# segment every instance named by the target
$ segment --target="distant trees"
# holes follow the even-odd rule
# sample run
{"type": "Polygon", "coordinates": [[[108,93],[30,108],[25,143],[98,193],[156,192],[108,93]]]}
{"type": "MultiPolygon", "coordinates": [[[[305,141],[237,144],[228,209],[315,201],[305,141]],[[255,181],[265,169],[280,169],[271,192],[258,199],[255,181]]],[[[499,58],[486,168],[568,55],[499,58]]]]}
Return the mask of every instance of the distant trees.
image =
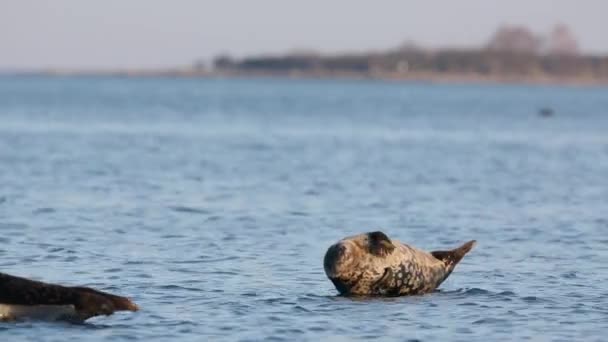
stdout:
{"type": "Polygon", "coordinates": [[[558,24],[553,30],[550,34],[548,38],[547,46],[547,50],[548,54],[553,55],[562,55],[569,56],[580,55],[579,46],[577,40],[573,34],[567,26],[563,24],[558,24]]]}
{"type": "Polygon", "coordinates": [[[213,61],[213,65],[214,69],[219,70],[223,70],[230,69],[234,68],[237,64],[235,60],[231,57],[228,55],[224,54],[216,57],[215,57],[213,61]]]}
{"type": "Polygon", "coordinates": [[[522,26],[501,26],[494,34],[487,44],[487,49],[494,51],[519,53],[526,54],[539,54],[543,41],[528,29],[522,26]]]}
{"type": "Polygon", "coordinates": [[[349,74],[360,76],[401,77],[417,73],[480,75],[490,77],[496,76],[553,77],[579,77],[608,79],[608,57],[580,56],[578,42],[567,26],[558,24],[548,35],[538,35],[523,26],[502,26],[494,33],[484,47],[477,49],[449,49],[431,50],[422,48],[411,42],[407,42],[396,48],[381,52],[353,54],[322,55],[310,50],[297,50],[283,56],[262,56],[234,59],[226,55],[217,56],[212,63],[216,71],[224,71],[250,73],[285,74],[294,73],[316,75],[349,74]]]}
{"type": "Polygon", "coordinates": [[[497,30],[486,45],[487,49],[495,51],[539,55],[562,55],[571,56],[579,54],[579,48],[577,40],[569,28],[563,24],[557,24],[554,28],[547,36],[544,36],[535,34],[527,28],[522,26],[502,26],[497,30]]]}

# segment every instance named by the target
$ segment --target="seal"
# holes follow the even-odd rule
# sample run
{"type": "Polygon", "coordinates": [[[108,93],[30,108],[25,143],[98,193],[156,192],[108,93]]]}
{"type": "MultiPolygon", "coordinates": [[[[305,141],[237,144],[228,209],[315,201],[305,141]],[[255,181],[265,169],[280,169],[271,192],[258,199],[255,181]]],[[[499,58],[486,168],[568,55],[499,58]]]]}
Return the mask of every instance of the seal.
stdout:
{"type": "Polygon", "coordinates": [[[95,316],[104,315],[108,316],[117,311],[139,311],[138,305],[134,304],[130,299],[85,287],[69,287],[55,284],[51,284],[10,275],[0,272],[0,321],[10,321],[28,318],[50,320],[65,320],[81,322],[95,316]]]}
{"type": "Polygon", "coordinates": [[[390,296],[396,296],[422,294],[432,292],[449,276],[460,261],[477,243],[474,239],[453,250],[443,251],[426,252],[395,240],[391,240],[387,235],[380,231],[375,231],[345,238],[329,247],[324,258],[324,269],[327,276],[341,295],[390,296]]]}

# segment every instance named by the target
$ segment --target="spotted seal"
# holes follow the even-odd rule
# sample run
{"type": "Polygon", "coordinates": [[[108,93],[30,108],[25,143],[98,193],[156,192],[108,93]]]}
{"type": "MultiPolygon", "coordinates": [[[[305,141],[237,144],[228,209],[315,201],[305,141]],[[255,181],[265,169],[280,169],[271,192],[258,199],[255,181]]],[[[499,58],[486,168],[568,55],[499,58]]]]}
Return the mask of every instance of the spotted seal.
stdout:
{"type": "Polygon", "coordinates": [[[324,258],[324,271],[341,295],[395,296],[421,294],[431,292],[437,288],[451,273],[459,262],[472,248],[476,242],[472,240],[453,250],[443,251],[426,252],[395,240],[391,240],[387,235],[379,231],[375,231],[345,238],[329,247],[324,258]]]}
{"type": "Polygon", "coordinates": [[[117,311],[138,311],[138,306],[127,298],[92,289],[87,287],[70,287],[36,281],[7,274],[0,272],[0,321],[8,321],[27,318],[54,320],[84,321],[92,317],[100,315],[110,315],[117,311]]]}

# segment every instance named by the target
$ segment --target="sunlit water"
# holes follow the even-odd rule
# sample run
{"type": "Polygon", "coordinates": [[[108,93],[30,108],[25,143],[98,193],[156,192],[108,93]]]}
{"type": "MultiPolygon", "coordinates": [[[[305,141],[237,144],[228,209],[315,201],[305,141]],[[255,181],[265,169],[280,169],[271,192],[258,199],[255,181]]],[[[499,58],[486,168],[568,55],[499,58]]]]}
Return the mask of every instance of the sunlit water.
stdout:
{"type": "Polygon", "coordinates": [[[84,325],[32,322],[0,324],[1,341],[212,340],[311,340],[344,341],[373,338],[389,341],[606,340],[608,325],[608,89],[510,86],[316,81],[71,78],[0,77],[0,271],[55,282],[86,285],[133,297],[143,311],[91,319],[84,325]],[[475,238],[478,244],[436,294],[386,299],[340,298],[323,273],[322,258],[328,246],[344,236],[381,228],[390,236],[426,249],[446,249],[475,238]],[[541,107],[552,107],[556,115],[546,118],[536,114],[541,107]]]}

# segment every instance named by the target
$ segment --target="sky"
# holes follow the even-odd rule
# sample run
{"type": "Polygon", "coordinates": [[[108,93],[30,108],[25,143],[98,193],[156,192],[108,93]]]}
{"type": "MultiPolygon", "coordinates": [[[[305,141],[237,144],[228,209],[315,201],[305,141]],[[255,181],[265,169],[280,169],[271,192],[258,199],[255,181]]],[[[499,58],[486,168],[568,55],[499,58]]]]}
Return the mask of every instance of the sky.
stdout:
{"type": "Polygon", "coordinates": [[[450,47],[482,45],[499,26],[505,24],[524,25],[539,33],[548,33],[556,23],[566,23],[578,38],[583,52],[608,55],[608,0],[346,0],[219,0],[215,1],[201,0],[0,0],[0,70],[61,69],[159,68],[188,65],[198,59],[208,60],[219,54],[228,54],[238,57],[255,54],[279,53],[299,49],[314,50],[327,53],[386,49],[410,40],[428,47],[450,47]]]}

